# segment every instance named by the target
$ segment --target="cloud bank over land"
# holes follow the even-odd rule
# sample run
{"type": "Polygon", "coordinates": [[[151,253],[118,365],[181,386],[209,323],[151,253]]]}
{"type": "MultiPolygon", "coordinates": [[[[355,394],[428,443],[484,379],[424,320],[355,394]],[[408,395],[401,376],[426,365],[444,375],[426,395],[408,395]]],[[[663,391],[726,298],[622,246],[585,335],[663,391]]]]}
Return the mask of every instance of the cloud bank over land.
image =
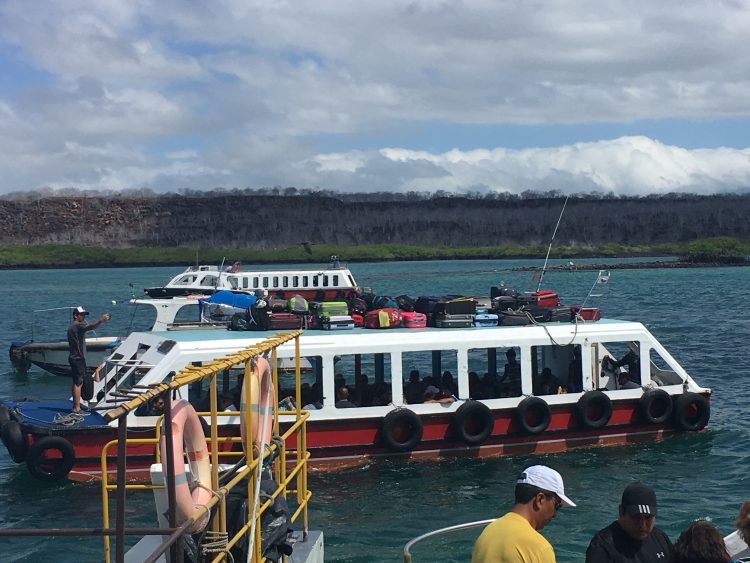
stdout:
{"type": "Polygon", "coordinates": [[[66,187],[116,190],[146,188],[158,191],[243,187],[290,186],[350,191],[495,191],[558,190],[568,193],[595,191],[634,194],[677,192],[710,193],[750,188],[750,53],[744,45],[750,34],[750,4],[744,1],[711,3],[554,1],[542,3],[480,1],[465,3],[430,0],[407,2],[312,2],[276,3],[229,0],[182,2],[172,0],[35,2],[3,1],[0,12],[0,193],[66,187]]]}

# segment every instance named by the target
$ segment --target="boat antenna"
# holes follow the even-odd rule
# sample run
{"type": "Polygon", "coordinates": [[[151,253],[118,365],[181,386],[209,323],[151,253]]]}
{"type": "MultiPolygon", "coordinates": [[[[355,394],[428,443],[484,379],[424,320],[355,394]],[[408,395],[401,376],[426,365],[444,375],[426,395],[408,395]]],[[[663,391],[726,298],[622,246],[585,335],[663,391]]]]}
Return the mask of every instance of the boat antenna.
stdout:
{"type": "Polygon", "coordinates": [[[550,241],[545,259],[542,270],[539,276],[537,291],[541,289],[542,282],[548,261],[554,239],[555,237],[565,210],[569,197],[570,196],[566,196],[565,200],[550,241]]]}

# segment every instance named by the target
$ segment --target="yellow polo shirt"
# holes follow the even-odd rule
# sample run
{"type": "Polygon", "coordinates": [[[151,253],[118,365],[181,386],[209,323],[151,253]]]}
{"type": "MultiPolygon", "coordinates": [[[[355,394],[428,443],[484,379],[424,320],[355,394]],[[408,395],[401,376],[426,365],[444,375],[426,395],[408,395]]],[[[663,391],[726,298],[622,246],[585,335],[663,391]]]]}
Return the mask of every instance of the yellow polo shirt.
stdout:
{"type": "Polygon", "coordinates": [[[555,563],[555,555],[551,544],[538,532],[531,525],[525,518],[513,512],[509,512],[497,519],[486,527],[475,542],[472,553],[472,563],[555,563]]]}

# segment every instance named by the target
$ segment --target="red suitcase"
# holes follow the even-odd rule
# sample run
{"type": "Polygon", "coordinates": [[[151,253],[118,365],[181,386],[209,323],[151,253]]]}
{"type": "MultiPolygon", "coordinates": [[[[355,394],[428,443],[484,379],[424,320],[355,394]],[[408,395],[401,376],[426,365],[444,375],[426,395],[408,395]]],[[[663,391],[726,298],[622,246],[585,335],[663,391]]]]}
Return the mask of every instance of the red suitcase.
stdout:
{"type": "Polygon", "coordinates": [[[360,314],[354,313],[352,313],[351,316],[354,323],[355,327],[364,327],[364,316],[360,314]]]}
{"type": "Polygon", "coordinates": [[[427,325],[427,316],[423,313],[402,311],[401,314],[402,322],[402,326],[406,328],[425,328],[427,325]]]}
{"type": "Polygon", "coordinates": [[[555,291],[549,290],[540,290],[532,293],[532,297],[539,306],[548,307],[557,307],[560,305],[560,301],[558,295],[555,291]]]}
{"type": "Polygon", "coordinates": [[[367,313],[365,317],[365,328],[395,328],[401,326],[401,313],[398,309],[392,308],[384,308],[382,309],[376,309],[367,313]]]}
{"type": "Polygon", "coordinates": [[[302,327],[302,320],[301,316],[292,313],[274,312],[270,315],[270,330],[298,329],[302,327]]]}
{"type": "Polygon", "coordinates": [[[601,319],[600,311],[598,308],[574,306],[572,308],[575,314],[584,320],[591,321],[597,321],[601,319]]]}

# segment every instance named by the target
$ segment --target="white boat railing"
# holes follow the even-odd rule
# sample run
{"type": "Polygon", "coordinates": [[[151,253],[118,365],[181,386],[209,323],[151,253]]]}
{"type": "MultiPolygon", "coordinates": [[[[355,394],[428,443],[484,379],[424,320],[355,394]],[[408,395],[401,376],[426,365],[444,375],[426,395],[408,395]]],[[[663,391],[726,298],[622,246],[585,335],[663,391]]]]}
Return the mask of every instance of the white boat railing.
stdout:
{"type": "Polygon", "coordinates": [[[412,561],[411,548],[415,545],[423,540],[471,528],[488,525],[496,519],[488,519],[486,520],[477,521],[455,525],[431,531],[414,538],[405,544],[403,552],[404,563],[411,563],[412,561]]]}

